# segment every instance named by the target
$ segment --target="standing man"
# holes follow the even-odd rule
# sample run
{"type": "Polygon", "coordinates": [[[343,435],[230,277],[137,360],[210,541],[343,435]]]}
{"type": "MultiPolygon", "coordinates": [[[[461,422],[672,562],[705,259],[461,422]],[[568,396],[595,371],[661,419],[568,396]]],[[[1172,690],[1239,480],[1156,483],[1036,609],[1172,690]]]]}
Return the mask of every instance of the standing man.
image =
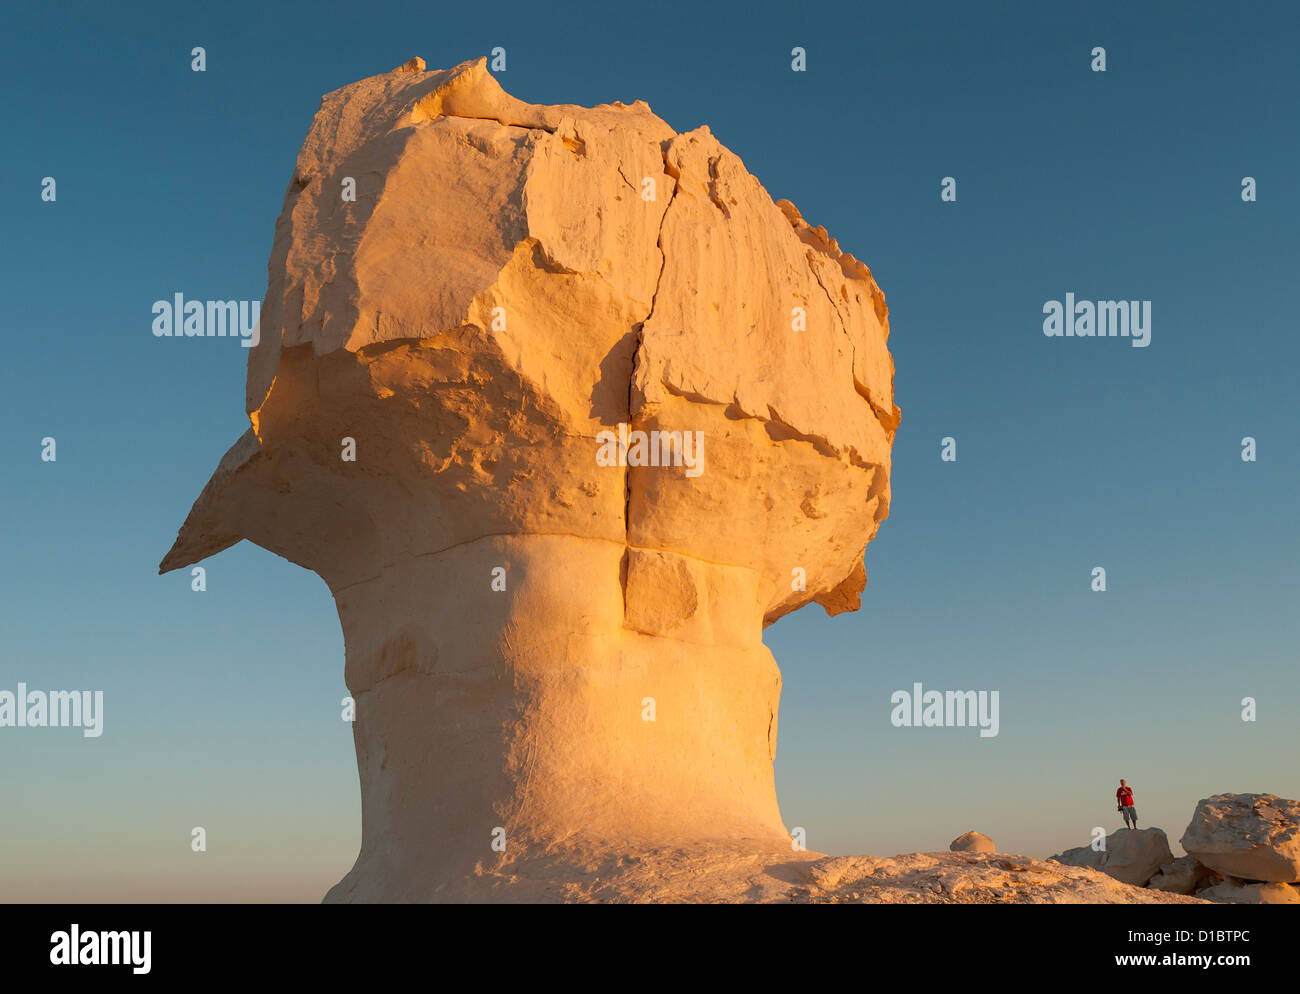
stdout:
{"type": "Polygon", "coordinates": [[[1121,779],[1119,787],[1116,792],[1117,804],[1117,810],[1122,813],[1126,827],[1137,828],[1137,814],[1133,799],[1133,791],[1127,785],[1125,780],[1121,779]]]}

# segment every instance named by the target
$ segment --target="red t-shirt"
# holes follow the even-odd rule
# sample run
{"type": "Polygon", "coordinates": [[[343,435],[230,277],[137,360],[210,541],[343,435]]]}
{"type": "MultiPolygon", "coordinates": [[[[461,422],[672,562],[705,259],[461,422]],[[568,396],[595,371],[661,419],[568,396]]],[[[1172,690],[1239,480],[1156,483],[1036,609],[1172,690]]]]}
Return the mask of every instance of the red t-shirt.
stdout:
{"type": "Polygon", "coordinates": [[[1121,806],[1133,806],[1133,793],[1131,788],[1127,787],[1121,787],[1116,791],[1117,800],[1121,806]]]}

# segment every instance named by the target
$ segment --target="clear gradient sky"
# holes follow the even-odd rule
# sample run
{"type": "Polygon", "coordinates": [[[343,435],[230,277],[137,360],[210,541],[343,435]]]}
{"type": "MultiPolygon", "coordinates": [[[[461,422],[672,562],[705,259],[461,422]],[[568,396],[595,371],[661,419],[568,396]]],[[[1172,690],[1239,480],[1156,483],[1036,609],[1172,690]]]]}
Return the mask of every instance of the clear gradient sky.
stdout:
{"type": "Polygon", "coordinates": [[[1032,3],[607,4],[225,3],[187,13],[174,3],[62,6],[10,1],[0,14],[4,103],[0,163],[0,280],[4,289],[0,453],[0,688],[103,689],[105,734],[94,740],[73,729],[0,729],[0,900],[317,900],[353,865],[361,831],[351,727],[340,719],[344,645],[331,597],[320,578],[245,542],[206,562],[208,591],[192,593],[187,571],[157,577],[156,566],[219,457],[244,429],[245,350],[229,339],[155,339],[150,304],[180,291],[195,299],[262,299],[273,228],[301,141],[323,93],[422,55],[432,70],[506,47],[505,89],[532,103],[645,101],[680,132],[706,123],[776,198],[786,197],[870,266],[889,303],[902,425],[894,446],[892,513],[869,549],[862,611],[830,620],[813,605],[765,632],[785,675],[775,776],[786,825],[806,828],[809,848],[834,853],[934,850],[974,827],[1009,851],[1045,856],[1119,826],[1112,795],[1121,776],[1134,787],[1143,825],[1165,827],[1175,847],[1198,799],[1225,790],[1300,796],[1298,327],[1300,14],[1294,4],[1032,3]],[[927,688],[999,690],[1001,733],[892,727],[890,695],[919,681],[927,688]],[[1042,305],[1065,296],[1152,300],[1152,342],[1044,338],[1042,305]],[[190,829],[207,829],[208,852],[190,852],[190,829]],[[940,202],[942,177],[957,178],[957,203],[940,202]],[[57,438],[57,463],[40,461],[42,437],[57,438]],[[942,437],[957,438],[957,462],[939,460],[942,437]],[[1257,438],[1258,462],[1241,461],[1241,438],[1257,438]],[[1092,47],[1106,47],[1107,72],[1090,71],[1092,47]],[[1241,721],[1242,697],[1258,699],[1258,721],[1241,721]],[[792,47],[807,49],[807,72],[790,71],[792,47]],[[207,49],[207,72],[190,71],[193,46],[207,49]],[[1258,202],[1241,201],[1242,177],[1256,178],[1258,202]],[[1096,565],[1108,570],[1107,592],[1089,589],[1096,565]],[[57,179],[57,202],[40,199],[44,176],[57,179]]]}

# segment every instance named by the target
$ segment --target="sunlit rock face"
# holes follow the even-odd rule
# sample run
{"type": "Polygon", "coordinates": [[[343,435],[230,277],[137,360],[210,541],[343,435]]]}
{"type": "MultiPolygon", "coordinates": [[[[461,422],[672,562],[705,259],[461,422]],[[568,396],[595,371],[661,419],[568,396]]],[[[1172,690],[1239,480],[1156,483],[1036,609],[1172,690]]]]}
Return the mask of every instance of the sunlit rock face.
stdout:
{"type": "Polygon", "coordinates": [[[1218,874],[1257,882],[1300,883],[1300,801],[1271,794],[1225,793],[1200,800],[1189,824],[1180,841],[1187,853],[1218,874]]]}
{"type": "Polygon", "coordinates": [[[890,449],[897,422],[885,300],[867,268],[763,187],[705,128],[678,135],[644,104],[529,106],[503,92],[481,59],[431,73],[418,61],[325,95],[303,145],[275,232],[258,346],[250,352],[246,391],[251,427],[224,456],[161,566],[179,569],[247,539],[321,575],[335,596],[343,629],[363,806],[363,843],[355,868],[329,893],[331,901],[573,899],[594,874],[612,897],[645,898],[651,886],[631,871],[649,853],[698,853],[709,860],[794,859],[772,782],[781,673],[761,639],[764,625],[815,600],[831,614],[858,608],[865,548],[888,512],[890,449]]]}

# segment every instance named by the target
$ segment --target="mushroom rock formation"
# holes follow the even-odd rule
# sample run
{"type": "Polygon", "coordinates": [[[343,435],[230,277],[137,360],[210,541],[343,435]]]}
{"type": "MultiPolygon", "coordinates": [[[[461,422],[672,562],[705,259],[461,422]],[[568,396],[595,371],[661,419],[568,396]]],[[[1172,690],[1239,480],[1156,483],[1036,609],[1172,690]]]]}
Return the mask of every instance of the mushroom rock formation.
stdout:
{"type": "MultiPolygon", "coordinates": [[[[781,671],[760,637],[764,626],[813,601],[832,615],[859,607],[865,547],[888,512],[890,449],[897,422],[885,300],[867,268],[767,191],[705,127],[678,135],[643,102],[592,107],[527,105],[503,92],[481,59],[430,73],[419,59],[325,95],[301,150],[275,231],[258,345],[249,352],[246,432],[225,455],[188,516],[160,571],[182,568],[246,539],[321,575],[335,596],[343,630],[364,816],[360,857],[327,901],[572,899],[576,880],[599,877],[608,889],[650,853],[751,864],[797,858],[778,810],[773,777],[781,671]]],[[[605,892],[637,899],[650,884],[605,892]]]]}

